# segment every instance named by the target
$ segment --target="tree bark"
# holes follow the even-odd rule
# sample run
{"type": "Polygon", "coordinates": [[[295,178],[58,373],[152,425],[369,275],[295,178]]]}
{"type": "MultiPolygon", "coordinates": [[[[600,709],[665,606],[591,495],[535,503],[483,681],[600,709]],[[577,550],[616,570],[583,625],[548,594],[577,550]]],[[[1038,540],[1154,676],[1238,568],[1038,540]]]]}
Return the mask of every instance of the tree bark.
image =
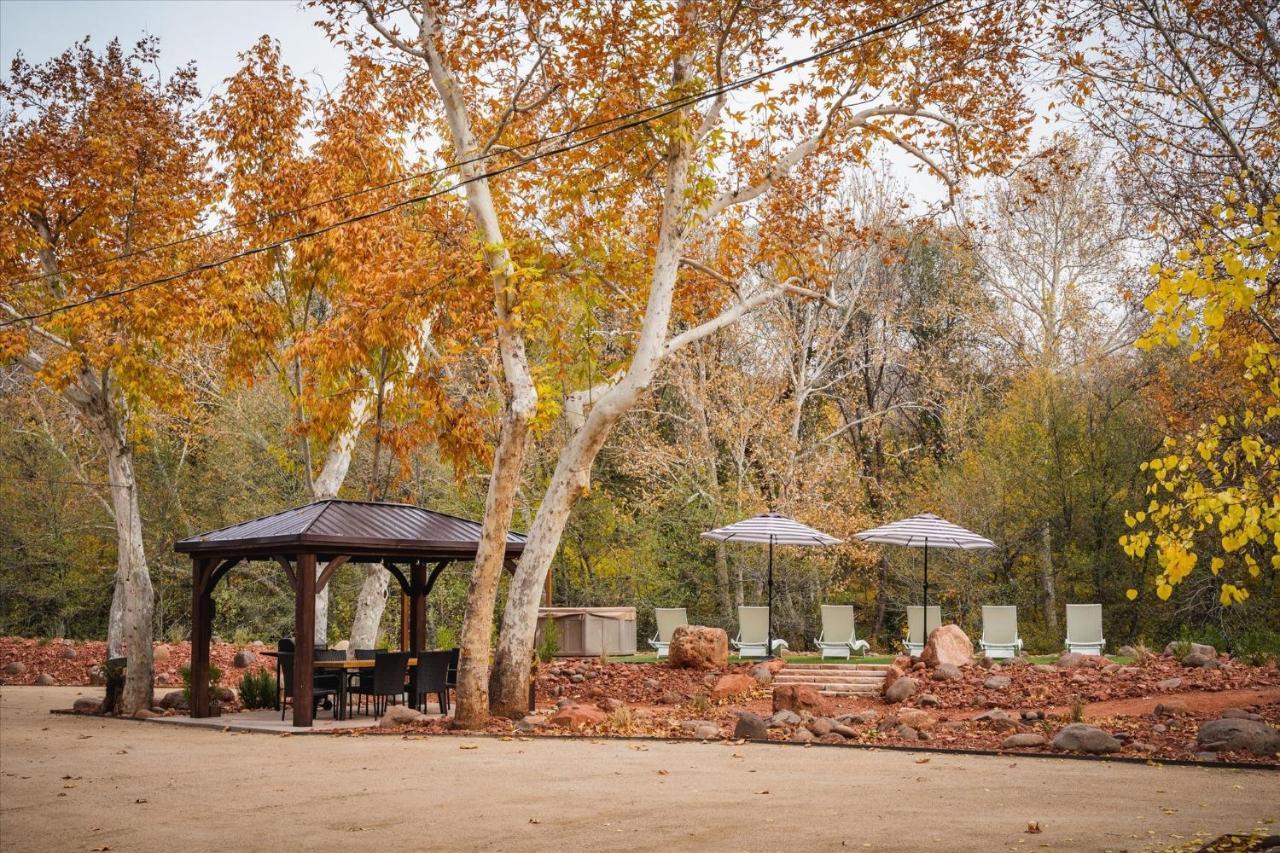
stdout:
{"type": "Polygon", "coordinates": [[[365,571],[365,576],[357,600],[350,636],[350,648],[355,649],[371,649],[376,647],[381,623],[389,595],[388,581],[389,573],[379,565],[367,565],[365,571]]]}
{"type": "Polygon", "coordinates": [[[1051,634],[1058,632],[1058,621],[1056,607],[1056,593],[1052,559],[1052,533],[1050,523],[1046,520],[1043,524],[1041,532],[1040,565],[1042,606],[1046,627],[1051,634]]]}
{"type": "Polygon", "coordinates": [[[152,707],[153,692],[152,622],[154,606],[152,585],[143,546],[142,524],[132,450],[123,427],[111,413],[105,400],[98,400],[101,411],[92,426],[108,458],[110,488],[117,538],[117,566],[113,604],[118,599],[121,603],[119,617],[120,633],[127,661],[125,685],[120,698],[120,712],[129,716],[139,709],[152,707]]]}

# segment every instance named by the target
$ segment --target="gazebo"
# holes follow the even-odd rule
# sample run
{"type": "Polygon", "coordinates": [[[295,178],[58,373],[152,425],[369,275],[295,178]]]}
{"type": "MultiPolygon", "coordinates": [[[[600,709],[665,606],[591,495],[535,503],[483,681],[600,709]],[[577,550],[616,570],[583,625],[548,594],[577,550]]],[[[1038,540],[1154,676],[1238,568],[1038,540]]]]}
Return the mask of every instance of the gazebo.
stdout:
{"type": "MultiPolygon", "coordinates": [[[[350,561],[382,565],[398,582],[404,598],[407,627],[407,650],[417,653],[424,648],[426,600],[441,572],[452,562],[475,560],[481,532],[480,523],[406,504],[323,500],[180,540],[174,550],[191,555],[193,562],[191,677],[191,716],[209,716],[208,674],[213,615],[212,593],[221,579],[234,567],[245,561],[275,561],[281,567],[295,595],[295,629],[293,725],[306,727],[312,724],[313,643],[316,593],[323,589],[340,566],[350,561]]],[[[509,532],[504,557],[509,569],[524,548],[525,536],[509,532]]]]}

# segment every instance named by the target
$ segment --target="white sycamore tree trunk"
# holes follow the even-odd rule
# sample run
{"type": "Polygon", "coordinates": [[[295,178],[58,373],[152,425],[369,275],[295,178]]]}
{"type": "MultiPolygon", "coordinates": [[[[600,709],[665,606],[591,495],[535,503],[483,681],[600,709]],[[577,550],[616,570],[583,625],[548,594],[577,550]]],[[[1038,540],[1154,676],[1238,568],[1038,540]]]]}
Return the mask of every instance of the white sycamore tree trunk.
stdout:
{"type": "MultiPolygon", "coordinates": [[[[113,390],[109,370],[97,375],[85,369],[59,390],[62,397],[71,404],[102,446],[108,464],[110,503],[117,539],[117,564],[108,629],[108,657],[127,657],[126,681],[120,700],[120,712],[129,714],[152,705],[153,679],[152,621],[154,609],[153,590],[144,550],[142,522],[132,448],[127,435],[129,418],[127,406],[113,390]]],[[[46,358],[34,347],[16,357],[19,364],[35,378],[46,366],[46,358]]],[[[45,345],[69,351],[70,343],[32,323],[26,328],[45,345]]],[[[9,304],[0,302],[0,312],[19,318],[22,314],[9,304]]],[[[46,269],[56,273],[56,267],[46,260],[46,269]]]]}

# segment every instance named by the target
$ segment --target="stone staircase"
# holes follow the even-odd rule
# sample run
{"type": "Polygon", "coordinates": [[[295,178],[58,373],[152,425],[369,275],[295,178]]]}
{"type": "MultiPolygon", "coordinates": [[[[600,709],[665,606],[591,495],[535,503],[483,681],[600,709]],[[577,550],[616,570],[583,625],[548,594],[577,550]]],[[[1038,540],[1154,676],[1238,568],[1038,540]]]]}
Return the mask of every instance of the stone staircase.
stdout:
{"type": "Polygon", "coordinates": [[[811,687],[828,696],[857,696],[878,694],[888,668],[888,664],[789,664],[775,675],[773,686],[794,685],[811,687]]]}

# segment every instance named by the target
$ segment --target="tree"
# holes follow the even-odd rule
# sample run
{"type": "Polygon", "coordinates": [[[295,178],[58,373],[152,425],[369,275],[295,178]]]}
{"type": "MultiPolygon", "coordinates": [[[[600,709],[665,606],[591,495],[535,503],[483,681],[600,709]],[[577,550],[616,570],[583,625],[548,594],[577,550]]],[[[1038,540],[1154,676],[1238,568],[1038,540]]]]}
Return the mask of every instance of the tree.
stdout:
{"type": "MultiPolygon", "coordinates": [[[[673,107],[653,121],[517,172],[501,183],[511,232],[545,247],[530,258],[561,260],[558,266],[610,293],[605,309],[618,334],[579,356],[574,389],[560,397],[565,438],[507,597],[490,701],[497,711],[512,713],[524,706],[538,599],[573,505],[589,488],[592,464],[614,426],[648,390],[665,359],[788,292],[817,296],[801,271],[765,264],[786,273],[734,291],[743,267],[731,240],[751,211],[802,162],[812,159],[834,173],[847,161],[860,162],[877,140],[899,146],[953,187],[968,168],[1002,166],[1023,138],[1024,111],[1011,79],[1018,62],[1015,31],[1032,26],[1030,19],[989,10],[964,17],[917,18],[880,39],[827,55],[800,81],[756,86],[753,104],[740,107],[725,93],[673,107]]],[[[332,3],[331,31],[356,49],[391,49],[428,65],[443,111],[463,180],[479,175],[476,154],[509,152],[526,158],[553,145],[536,141],[547,132],[708,90],[779,60],[778,37],[784,33],[824,48],[918,10],[915,5],[805,9],[737,3],[606,6],[584,1],[571,10],[532,3],[502,10],[443,7],[429,2],[397,12],[388,3],[332,3]]],[[[513,322],[508,299],[530,313],[546,295],[516,274],[511,234],[505,240],[491,179],[467,183],[467,195],[494,273],[499,339],[509,399],[490,495],[514,495],[521,455],[510,453],[513,430],[522,438],[535,405],[523,328],[513,322]]],[[[463,651],[473,667],[484,669],[491,583],[475,587],[463,651]]],[[[510,523],[510,501],[495,499],[486,508],[486,543],[510,523]]],[[[461,686],[458,712],[467,721],[478,720],[481,691],[461,686]]],[[[778,244],[797,219],[777,222],[778,244]]]]}
{"type": "MultiPolygon", "coordinates": [[[[430,442],[460,469],[484,451],[474,411],[462,393],[446,393],[443,384],[453,340],[472,341],[485,324],[469,304],[468,278],[475,275],[453,205],[441,200],[390,217],[354,223],[234,265],[225,271],[224,305],[235,317],[229,340],[233,375],[252,382],[266,364],[290,397],[296,470],[314,500],[334,499],[343,491],[360,436],[372,433],[375,457],[365,495],[383,500],[396,473],[393,461],[430,442]]],[[[355,57],[340,87],[317,98],[281,63],[278,45],[264,37],[242,56],[243,68],[228,81],[226,94],[212,98],[207,127],[224,170],[239,246],[269,243],[388,202],[409,180],[403,137],[412,129],[416,102],[403,73],[355,57]]],[[[351,634],[353,648],[373,648],[387,597],[387,572],[380,566],[368,566],[359,594],[351,634]]],[[[315,640],[328,643],[328,587],[317,595],[315,640]]]]}
{"type": "Polygon", "coordinates": [[[114,41],[98,54],[86,40],[44,64],[34,66],[18,55],[0,92],[9,106],[0,135],[5,164],[0,173],[0,249],[7,285],[0,307],[11,319],[0,331],[0,355],[19,364],[41,386],[60,397],[95,436],[105,457],[116,536],[117,567],[109,636],[110,655],[127,652],[128,666],[121,706],[126,714],[151,705],[153,588],[144,551],[135,454],[147,431],[147,406],[182,406],[185,396],[172,362],[199,326],[201,279],[192,277],[165,291],[98,300],[74,310],[41,315],[63,302],[91,299],[125,280],[143,280],[183,263],[186,246],[155,252],[145,250],[186,235],[199,224],[212,190],[192,113],[198,96],[194,67],[184,66],[165,81],[153,69],[159,57],[158,41],[149,37],[127,51],[114,41]]]}
{"type": "Polygon", "coordinates": [[[1244,602],[1268,572],[1273,587],[1280,565],[1280,348],[1280,199],[1261,210],[1230,192],[1224,205],[1217,206],[1215,223],[1197,243],[1182,250],[1173,262],[1151,268],[1157,284],[1143,303],[1153,316],[1152,325],[1139,341],[1139,347],[1187,348],[1189,360],[1219,359],[1236,371],[1240,400],[1179,435],[1165,437],[1161,454],[1141,465],[1150,477],[1147,506],[1126,514],[1126,523],[1135,530],[1119,538],[1126,554],[1141,560],[1153,546],[1160,571],[1153,583],[1158,597],[1166,601],[1198,566],[1220,579],[1219,600],[1223,607],[1244,602]]]}

